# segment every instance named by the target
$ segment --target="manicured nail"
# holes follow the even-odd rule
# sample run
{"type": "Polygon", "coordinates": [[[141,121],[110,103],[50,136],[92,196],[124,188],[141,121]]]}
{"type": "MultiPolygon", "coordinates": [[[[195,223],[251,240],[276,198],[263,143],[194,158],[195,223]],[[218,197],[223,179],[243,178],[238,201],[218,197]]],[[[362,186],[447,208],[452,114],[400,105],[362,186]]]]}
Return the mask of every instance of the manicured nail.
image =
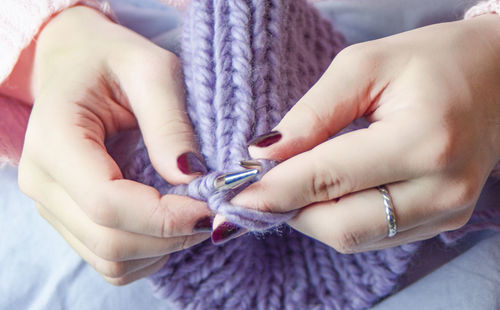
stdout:
{"type": "Polygon", "coordinates": [[[187,152],[180,155],[177,159],[177,165],[180,171],[184,173],[189,175],[192,174],[204,174],[208,171],[206,167],[201,160],[195,153],[191,152],[187,152]]]}
{"type": "Polygon", "coordinates": [[[249,142],[248,143],[249,146],[266,147],[267,147],[279,141],[282,137],[281,133],[277,131],[272,131],[268,133],[257,137],[253,139],[249,142]]]}
{"type": "Polygon", "coordinates": [[[211,232],[212,228],[212,221],[211,217],[207,216],[198,221],[194,226],[193,230],[195,233],[210,232],[211,232]]]}
{"type": "Polygon", "coordinates": [[[236,235],[242,231],[242,228],[233,224],[229,222],[224,222],[216,228],[212,233],[211,235],[211,239],[213,244],[218,245],[222,244],[230,240],[235,237],[236,237],[236,235]]]}

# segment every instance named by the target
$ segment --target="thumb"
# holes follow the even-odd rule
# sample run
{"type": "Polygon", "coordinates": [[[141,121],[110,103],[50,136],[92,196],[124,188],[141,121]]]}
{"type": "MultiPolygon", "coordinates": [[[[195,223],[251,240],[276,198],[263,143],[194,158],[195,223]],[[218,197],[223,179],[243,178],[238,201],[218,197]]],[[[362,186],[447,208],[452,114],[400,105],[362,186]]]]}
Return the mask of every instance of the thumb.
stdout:
{"type": "Polygon", "coordinates": [[[252,158],[261,158],[279,160],[283,160],[310,149],[336,134],[354,120],[371,111],[371,105],[376,99],[384,87],[375,82],[377,71],[376,58],[365,51],[364,45],[359,44],[347,48],[338,54],[325,73],[315,84],[296,104],[285,116],[279,124],[269,133],[258,137],[249,142],[249,151],[252,158]]]}
{"type": "Polygon", "coordinates": [[[149,62],[145,61],[139,62],[140,66],[135,66],[120,79],[121,85],[129,100],[131,108],[137,119],[151,162],[158,173],[169,182],[175,184],[186,183],[207,170],[200,155],[191,124],[185,109],[185,93],[180,62],[176,56],[158,47],[154,46],[158,51],[149,62]]]}

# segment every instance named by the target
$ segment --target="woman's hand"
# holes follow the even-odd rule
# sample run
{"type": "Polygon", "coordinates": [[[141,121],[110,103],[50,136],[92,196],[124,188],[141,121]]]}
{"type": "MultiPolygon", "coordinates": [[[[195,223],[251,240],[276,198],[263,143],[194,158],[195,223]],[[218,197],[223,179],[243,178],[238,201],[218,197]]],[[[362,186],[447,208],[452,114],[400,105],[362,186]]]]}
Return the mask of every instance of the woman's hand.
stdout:
{"type": "MultiPolygon", "coordinates": [[[[275,134],[250,147],[251,157],[286,160],[231,200],[235,204],[264,211],[279,212],[301,209],[289,223],[292,227],[345,253],[380,249],[431,237],[441,232],[460,228],[469,219],[485,181],[500,157],[500,17],[491,15],[464,21],[435,25],[347,48],[337,56],[325,74],[275,128],[281,135],[275,134]],[[375,187],[386,184],[394,203],[399,234],[389,239],[382,197],[375,187]],[[364,116],[372,122],[369,127],[327,140],[355,119],[364,116]]],[[[220,223],[222,219],[218,218],[213,223],[220,223]]]]}
{"type": "Polygon", "coordinates": [[[180,66],[177,57],[129,30],[113,23],[96,11],[82,6],[66,10],[56,17],[44,28],[37,42],[33,79],[35,102],[29,123],[19,170],[19,183],[22,190],[36,201],[40,212],[82,257],[110,282],[119,285],[128,283],[158,270],[166,262],[169,253],[183,249],[205,240],[210,235],[199,231],[210,231],[210,212],[205,204],[185,197],[169,195],[163,197],[153,188],[124,179],[119,168],[107,152],[104,141],[118,132],[139,126],[155,169],[168,181],[175,184],[188,182],[205,169],[199,158],[191,126],[184,108],[184,91],[180,66]]]}

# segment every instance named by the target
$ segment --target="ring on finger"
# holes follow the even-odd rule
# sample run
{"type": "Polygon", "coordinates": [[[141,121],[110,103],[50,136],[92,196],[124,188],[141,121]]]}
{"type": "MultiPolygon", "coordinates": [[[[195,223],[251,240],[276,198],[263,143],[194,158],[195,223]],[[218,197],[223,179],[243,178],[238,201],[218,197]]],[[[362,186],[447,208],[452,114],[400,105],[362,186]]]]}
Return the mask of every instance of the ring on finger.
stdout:
{"type": "Polygon", "coordinates": [[[386,186],[378,186],[377,188],[381,194],[383,198],[383,201],[385,209],[386,218],[388,229],[388,231],[387,236],[390,238],[394,237],[397,233],[398,232],[396,220],[395,211],[394,205],[392,199],[386,186]]]}

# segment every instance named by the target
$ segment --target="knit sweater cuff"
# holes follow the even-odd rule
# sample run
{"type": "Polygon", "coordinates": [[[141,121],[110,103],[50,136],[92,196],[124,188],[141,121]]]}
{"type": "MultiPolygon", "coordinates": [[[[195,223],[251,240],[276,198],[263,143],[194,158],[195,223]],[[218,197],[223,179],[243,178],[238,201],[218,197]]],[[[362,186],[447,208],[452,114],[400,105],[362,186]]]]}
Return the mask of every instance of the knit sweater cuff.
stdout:
{"type": "Polygon", "coordinates": [[[0,55],[0,83],[8,77],[15,65],[23,49],[27,47],[43,25],[54,15],[66,8],[79,4],[89,6],[108,14],[110,12],[108,3],[100,0],[49,0],[45,1],[33,0],[3,0],[0,9],[0,55]]]}
{"type": "Polygon", "coordinates": [[[500,16],[500,0],[490,0],[488,1],[483,1],[479,3],[475,6],[468,10],[465,15],[465,19],[469,19],[478,16],[486,14],[499,14],[500,16]]]}

